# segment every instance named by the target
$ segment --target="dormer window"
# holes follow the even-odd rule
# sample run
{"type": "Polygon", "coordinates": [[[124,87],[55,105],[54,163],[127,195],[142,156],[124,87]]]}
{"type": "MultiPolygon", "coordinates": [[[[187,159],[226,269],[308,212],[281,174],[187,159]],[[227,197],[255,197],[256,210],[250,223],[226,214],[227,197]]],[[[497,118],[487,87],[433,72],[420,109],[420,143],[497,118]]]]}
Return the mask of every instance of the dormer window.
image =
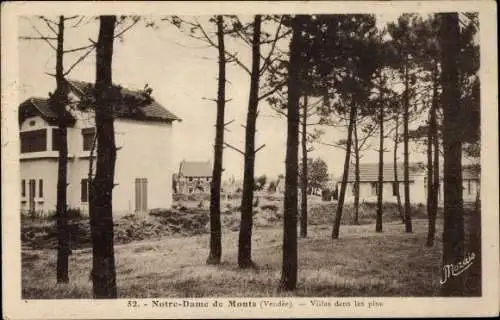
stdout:
{"type": "Polygon", "coordinates": [[[47,129],[39,129],[41,130],[26,131],[20,133],[21,147],[21,153],[37,152],[46,151],[47,149],[47,129]]]}

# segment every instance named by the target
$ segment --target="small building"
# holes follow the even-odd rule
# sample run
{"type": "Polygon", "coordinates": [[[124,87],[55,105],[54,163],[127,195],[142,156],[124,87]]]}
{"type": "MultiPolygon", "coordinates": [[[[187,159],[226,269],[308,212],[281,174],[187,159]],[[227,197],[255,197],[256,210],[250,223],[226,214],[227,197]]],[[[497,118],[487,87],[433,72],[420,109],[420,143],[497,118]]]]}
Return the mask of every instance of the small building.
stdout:
{"type": "MultiPolygon", "coordinates": [[[[379,167],[378,163],[360,163],[359,168],[359,196],[360,202],[376,202],[378,191],[378,177],[379,167]]],[[[383,201],[392,202],[397,201],[397,191],[399,185],[399,195],[404,202],[404,172],[402,163],[397,164],[397,180],[395,179],[393,163],[385,163],[383,166],[383,201]]],[[[409,170],[410,200],[413,203],[426,203],[425,176],[425,166],[421,163],[410,163],[409,170]]],[[[350,166],[348,176],[345,202],[351,202],[354,200],[355,170],[354,166],[350,166]]],[[[338,190],[340,190],[341,180],[338,183],[338,190]]]]}
{"type": "Polygon", "coordinates": [[[179,171],[177,177],[177,192],[181,194],[204,193],[210,192],[210,188],[212,177],[212,166],[210,161],[186,161],[184,160],[180,162],[179,171]]]}
{"type": "MultiPolygon", "coordinates": [[[[360,163],[359,182],[359,196],[360,202],[376,202],[378,193],[378,163],[360,163]]],[[[394,173],[394,167],[393,163],[386,163],[383,167],[383,201],[392,202],[397,201],[397,192],[399,184],[399,192],[402,202],[405,198],[404,193],[404,168],[402,163],[397,163],[397,182],[394,173]]],[[[409,172],[410,199],[411,203],[418,203],[425,204],[427,200],[427,171],[426,166],[422,163],[410,163],[409,172]]],[[[465,202],[470,202],[475,201],[480,185],[479,171],[469,167],[464,166],[462,174],[463,186],[463,198],[465,202]]],[[[354,199],[355,167],[350,165],[348,176],[345,201],[351,203],[354,199]]],[[[442,174],[441,174],[438,197],[438,199],[442,204],[443,198],[443,189],[442,174]]],[[[341,180],[338,183],[338,190],[340,190],[341,180]]],[[[442,165],[440,169],[442,171],[442,165]]]]}
{"type": "MultiPolygon", "coordinates": [[[[115,169],[115,186],[113,190],[113,213],[117,215],[138,212],[145,212],[152,208],[170,208],[172,203],[172,175],[173,169],[171,164],[172,146],[171,141],[173,122],[181,120],[153,99],[146,103],[136,104],[141,92],[123,88],[123,105],[115,106],[114,123],[117,154],[115,169]]],[[[46,215],[56,210],[59,148],[59,134],[57,113],[46,98],[30,97],[19,105],[21,196],[21,211],[26,212],[33,212],[39,215],[46,215]]],[[[77,209],[84,213],[88,213],[88,183],[90,158],[92,153],[94,174],[96,165],[95,114],[93,107],[82,108],[73,105],[67,107],[67,117],[70,121],[67,131],[68,158],[67,175],[67,204],[69,209],[77,209]]],[[[79,81],[68,81],[71,101],[78,101],[92,88],[92,84],[79,81]]]]}

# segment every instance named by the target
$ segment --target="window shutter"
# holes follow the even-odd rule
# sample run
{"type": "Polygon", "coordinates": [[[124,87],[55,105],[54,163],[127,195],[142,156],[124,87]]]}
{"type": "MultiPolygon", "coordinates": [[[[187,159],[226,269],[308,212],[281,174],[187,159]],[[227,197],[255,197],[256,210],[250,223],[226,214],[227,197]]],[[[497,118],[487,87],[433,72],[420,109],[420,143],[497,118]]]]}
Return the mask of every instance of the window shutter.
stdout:
{"type": "Polygon", "coordinates": [[[39,197],[42,198],[43,198],[43,181],[41,178],[39,181],[39,197]]]}
{"type": "Polygon", "coordinates": [[[141,208],[140,200],[140,179],[136,178],[135,181],[135,211],[138,212],[139,212],[141,208]]]}
{"type": "Polygon", "coordinates": [[[148,179],[144,178],[142,180],[142,209],[145,213],[147,210],[147,180],[148,179]]]}
{"type": "Polygon", "coordinates": [[[88,179],[82,179],[81,182],[81,202],[88,202],[88,179]]]}
{"type": "Polygon", "coordinates": [[[25,197],[26,195],[26,182],[23,178],[23,180],[21,180],[21,193],[22,197],[25,197]]]}

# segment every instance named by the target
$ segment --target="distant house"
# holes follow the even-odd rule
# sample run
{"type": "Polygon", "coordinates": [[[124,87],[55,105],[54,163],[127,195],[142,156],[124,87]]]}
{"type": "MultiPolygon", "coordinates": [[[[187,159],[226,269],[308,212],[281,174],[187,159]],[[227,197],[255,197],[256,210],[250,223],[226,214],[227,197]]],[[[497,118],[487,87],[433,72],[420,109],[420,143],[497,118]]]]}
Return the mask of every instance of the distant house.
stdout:
{"type": "Polygon", "coordinates": [[[202,162],[204,161],[187,161],[183,160],[180,164],[179,168],[177,184],[177,192],[183,194],[200,193],[210,192],[210,187],[212,176],[212,166],[210,161],[202,162]]]}
{"type": "MultiPolygon", "coordinates": [[[[383,201],[393,202],[397,200],[397,190],[399,184],[399,195],[404,202],[404,168],[402,163],[397,163],[397,174],[398,182],[396,182],[394,174],[394,166],[391,162],[383,165],[383,201]]],[[[360,176],[359,191],[360,201],[373,202],[377,201],[378,189],[378,163],[362,163],[360,166],[360,176]]],[[[410,201],[413,203],[426,203],[427,191],[427,173],[426,166],[421,163],[411,163],[409,169],[410,201]]],[[[464,201],[474,201],[480,185],[479,171],[465,166],[462,174],[463,186],[463,197],[464,201]]],[[[354,167],[350,166],[346,191],[346,201],[354,201],[354,192],[355,172],[354,167]]],[[[439,191],[439,201],[443,201],[442,175],[441,177],[439,191]]],[[[341,180],[339,181],[338,186],[340,191],[341,180]]]]}
{"type": "MultiPolygon", "coordinates": [[[[379,170],[378,163],[362,163],[358,166],[360,170],[359,175],[359,195],[360,201],[374,202],[377,200],[378,188],[378,172],[379,170]]],[[[402,200],[404,201],[404,173],[403,166],[400,162],[397,166],[397,183],[394,174],[394,166],[391,162],[383,165],[383,192],[382,196],[384,201],[395,201],[399,184],[399,192],[402,200]]],[[[409,173],[410,199],[412,203],[426,203],[425,177],[425,166],[420,163],[410,163],[409,173]]],[[[354,166],[350,166],[348,174],[346,193],[346,201],[354,201],[355,170],[354,166]]],[[[339,191],[341,182],[339,180],[338,185],[339,191]]]]}
{"type": "MultiPolygon", "coordinates": [[[[181,120],[154,100],[145,105],[138,106],[137,99],[142,93],[124,88],[122,92],[125,97],[123,105],[115,106],[114,124],[116,144],[118,148],[115,169],[115,186],[113,190],[113,213],[118,215],[122,214],[147,211],[151,208],[169,208],[172,203],[171,181],[173,169],[171,165],[171,146],[172,122],[181,120]]],[[[21,210],[25,212],[33,212],[42,215],[56,210],[59,145],[58,115],[46,98],[30,97],[19,105],[21,196],[21,210]]],[[[94,109],[70,107],[66,116],[70,119],[67,135],[68,146],[67,203],[69,208],[80,209],[83,213],[88,212],[88,178],[90,151],[94,144],[95,128],[94,109]]],[[[92,84],[79,81],[68,81],[71,99],[78,101],[91,88],[92,84]]]]}

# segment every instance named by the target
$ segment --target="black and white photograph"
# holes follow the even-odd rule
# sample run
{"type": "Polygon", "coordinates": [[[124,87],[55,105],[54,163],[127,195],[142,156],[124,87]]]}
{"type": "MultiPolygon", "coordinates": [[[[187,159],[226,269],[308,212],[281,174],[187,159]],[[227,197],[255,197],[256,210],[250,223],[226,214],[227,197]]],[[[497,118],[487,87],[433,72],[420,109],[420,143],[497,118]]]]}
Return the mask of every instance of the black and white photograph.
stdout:
{"type": "Polygon", "coordinates": [[[343,7],[326,2],[232,2],[140,3],[111,2],[102,4],[83,2],[69,3],[2,5],[2,29],[11,20],[9,38],[2,33],[2,119],[2,248],[9,265],[3,273],[3,295],[9,290],[10,318],[22,317],[16,306],[25,306],[30,318],[93,317],[243,317],[379,315],[498,315],[498,133],[496,5],[488,1],[457,1],[457,5],[439,1],[380,7],[365,0],[366,7],[346,1],[343,7]],[[396,311],[397,300],[386,298],[400,298],[404,303],[428,297],[427,303],[396,311]],[[55,306],[84,303],[65,315],[55,306]],[[7,287],[6,276],[19,288],[7,287]]]}

